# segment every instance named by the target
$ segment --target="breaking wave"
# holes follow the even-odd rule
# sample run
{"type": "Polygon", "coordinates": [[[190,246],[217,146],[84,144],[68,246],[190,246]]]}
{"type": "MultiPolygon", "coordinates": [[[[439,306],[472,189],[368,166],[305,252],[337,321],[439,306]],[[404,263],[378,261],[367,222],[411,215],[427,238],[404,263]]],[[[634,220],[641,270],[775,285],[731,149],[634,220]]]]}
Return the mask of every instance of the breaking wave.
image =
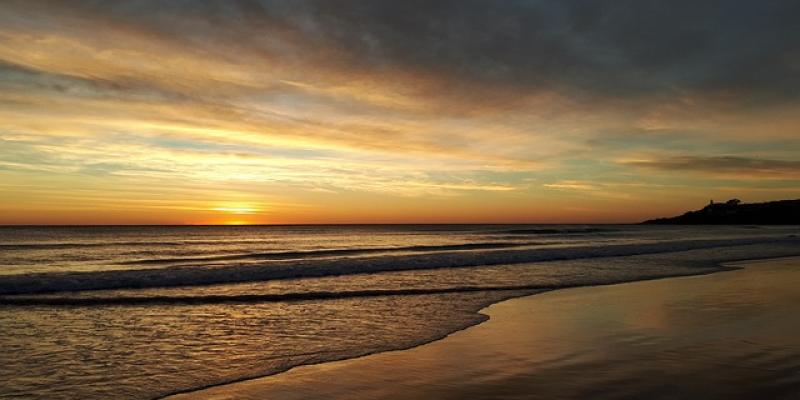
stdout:
{"type": "Polygon", "coordinates": [[[681,240],[652,243],[600,245],[520,249],[514,248],[467,252],[453,251],[447,252],[323,259],[281,260],[266,262],[235,263],[219,265],[211,264],[192,264],[156,269],[143,269],[104,271],[24,274],[0,277],[0,295],[28,294],[113,289],[130,289],[205,285],[286,279],[374,273],[409,270],[455,268],[538,262],[544,261],[651,254],[719,247],[774,243],[800,244],[800,239],[789,237],[763,237],[758,238],[687,240],[681,240]]]}

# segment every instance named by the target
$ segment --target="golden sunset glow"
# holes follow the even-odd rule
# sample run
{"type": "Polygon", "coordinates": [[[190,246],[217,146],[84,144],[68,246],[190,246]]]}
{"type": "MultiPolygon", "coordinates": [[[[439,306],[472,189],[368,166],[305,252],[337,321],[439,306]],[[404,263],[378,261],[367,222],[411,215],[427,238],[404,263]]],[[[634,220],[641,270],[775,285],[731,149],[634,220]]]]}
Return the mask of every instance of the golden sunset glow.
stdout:
{"type": "MultiPolygon", "coordinates": [[[[657,62],[644,50],[663,42],[681,46],[679,31],[696,32],[693,26],[658,25],[653,43],[603,41],[614,25],[595,27],[603,32],[572,31],[571,10],[542,10],[546,27],[517,20],[507,32],[466,5],[452,31],[424,21],[439,11],[388,6],[394,13],[365,7],[346,12],[325,2],[246,7],[238,2],[216,2],[185,9],[189,5],[151,3],[90,5],[82,2],[8,1],[0,10],[0,224],[382,223],[425,222],[631,222],[705,205],[709,198],[740,198],[750,201],[800,197],[800,106],[793,83],[778,84],[780,77],[797,73],[798,50],[753,44],[776,54],[733,53],[730,43],[743,43],[738,31],[697,33],[719,40],[688,41],[703,47],[679,62],[667,55],[657,62]],[[420,26],[405,26],[390,15],[416,15],[420,26]]],[[[519,13],[506,3],[494,11],[513,20],[519,13]]]]}
{"type": "Polygon", "coordinates": [[[244,220],[230,220],[232,221],[227,221],[223,224],[228,225],[246,225],[250,224],[248,221],[244,220]]]}
{"type": "Polygon", "coordinates": [[[226,213],[240,215],[246,215],[253,214],[259,211],[258,209],[249,206],[241,205],[230,205],[232,206],[218,207],[213,209],[213,211],[217,211],[222,213],[226,213]]]}

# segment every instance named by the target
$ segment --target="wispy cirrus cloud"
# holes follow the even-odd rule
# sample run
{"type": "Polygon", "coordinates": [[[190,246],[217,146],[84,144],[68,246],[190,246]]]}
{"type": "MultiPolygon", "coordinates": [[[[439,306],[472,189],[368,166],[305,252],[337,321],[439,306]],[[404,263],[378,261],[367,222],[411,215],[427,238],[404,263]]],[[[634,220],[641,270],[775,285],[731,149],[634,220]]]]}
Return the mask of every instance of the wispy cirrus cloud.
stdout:
{"type": "Polygon", "coordinates": [[[791,179],[800,180],[800,161],[779,160],[731,156],[715,156],[711,157],[691,156],[678,156],[659,159],[626,161],[625,163],[632,166],[665,171],[681,172],[682,171],[713,175],[726,175],[738,177],[752,177],[762,179],[791,179]]]}

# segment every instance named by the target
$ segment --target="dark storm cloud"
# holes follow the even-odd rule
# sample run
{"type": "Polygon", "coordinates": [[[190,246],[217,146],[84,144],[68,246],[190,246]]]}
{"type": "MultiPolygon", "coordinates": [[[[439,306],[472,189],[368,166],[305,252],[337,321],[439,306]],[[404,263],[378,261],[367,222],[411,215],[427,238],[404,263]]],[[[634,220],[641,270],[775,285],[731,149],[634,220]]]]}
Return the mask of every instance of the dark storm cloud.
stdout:
{"type": "Polygon", "coordinates": [[[305,1],[281,1],[152,2],[82,2],[84,12],[115,25],[218,52],[220,44],[289,61],[323,63],[333,68],[375,73],[398,70],[409,71],[455,87],[470,86],[502,87],[522,91],[557,91],[579,95],[623,97],[657,94],[693,95],[706,93],[720,97],[753,96],[754,103],[795,99],[800,91],[800,34],[795,17],[800,14],[800,1],[658,1],[646,0],[610,1],[482,1],[470,0],[428,1],[305,1]]]}
{"type": "Polygon", "coordinates": [[[333,43],[356,64],[366,63],[375,68],[391,65],[469,82],[519,86],[523,89],[566,89],[603,95],[634,95],[657,90],[718,91],[781,97],[796,96],[800,87],[800,33],[795,18],[800,14],[800,3],[787,1],[636,1],[593,2],[577,1],[342,1],[245,3],[241,9],[287,23],[311,44],[333,43]]]}
{"type": "Polygon", "coordinates": [[[183,100],[185,96],[172,92],[130,79],[122,80],[110,80],[94,78],[90,79],[70,76],[51,72],[45,73],[24,67],[11,64],[0,61],[0,87],[8,92],[19,91],[36,92],[44,94],[70,96],[74,98],[82,97],[87,98],[107,98],[118,97],[122,92],[126,98],[139,100],[156,99],[174,101],[183,100]]]}
{"type": "Polygon", "coordinates": [[[703,157],[683,156],[662,159],[631,162],[627,163],[634,166],[669,171],[690,171],[713,174],[722,174],[749,175],[784,177],[796,179],[800,179],[800,161],[791,161],[728,156],[710,157],[703,157]]]}
{"type": "Polygon", "coordinates": [[[800,14],[800,3],[771,1],[636,1],[605,2],[569,1],[510,1],[504,2],[470,1],[336,2],[322,1],[309,4],[307,17],[314,21],[316,31],[332,36],[358,60],[397,64],[465,79],[520,86],[524,88],[573,89],[592,93],[616,95],[638,94],[655,90],[718,90],[779,96],[795,96],[800,88],[800,33],[795,18],[800,14]]]}

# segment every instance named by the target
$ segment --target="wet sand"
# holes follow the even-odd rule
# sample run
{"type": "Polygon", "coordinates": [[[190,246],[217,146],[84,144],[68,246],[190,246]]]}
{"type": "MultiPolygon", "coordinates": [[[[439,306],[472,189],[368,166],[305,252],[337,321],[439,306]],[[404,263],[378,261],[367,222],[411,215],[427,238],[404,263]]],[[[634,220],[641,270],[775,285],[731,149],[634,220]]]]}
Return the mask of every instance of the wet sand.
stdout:
{"type": "Polygon", "coordinates": [[[800,258],[732,264],[745,269],[711,274],[604,286],[567,289],[505,301],[482,310],[491,318],[489,322],[455,333],[442,340],[408,350],[381,353],[350,360],[299,367],[277,375],[174,396],[169,399],[467,399],[618,399],[637,398],[660,399],[687,398],[718,399],[800,399],[800,258]]]}

